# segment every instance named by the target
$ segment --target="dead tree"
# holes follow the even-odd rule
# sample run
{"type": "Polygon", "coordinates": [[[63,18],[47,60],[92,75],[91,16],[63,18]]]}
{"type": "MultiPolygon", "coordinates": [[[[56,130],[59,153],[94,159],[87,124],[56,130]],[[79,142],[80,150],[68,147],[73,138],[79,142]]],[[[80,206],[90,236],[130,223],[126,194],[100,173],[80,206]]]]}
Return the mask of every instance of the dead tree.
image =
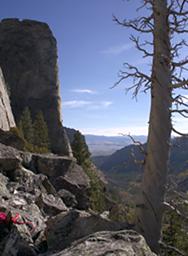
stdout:
{"type": "Polygon", "coordinates": [[[131,36],[131,40],[135,43],[137,49],[143,53],[143,57],[148,57],[152,58],[152,65],[151,74],[145,74],[136,67],[126,63],[124,64],[125,68],[120,73],[120,78],[116,85],[129,78],[133,78],[133,85],[126,90],[133,89],[133,96],[137,96],[140,90],[146,91],[150,90],[151,98],[151,105],[149,121],[149,126],[147,146],[144,168],[144,172],[142,184],[142,192],[137,207],[137,228],[139,232],[143,234],[152,251],[158,252],[163,212],[163,204],[165,193],[166,180],[168,171],[168,163],[170,146],[171,130],[181,135],[184,135],[172,126],[171,115],[175,113],[188,118],[188,105],[182,95],[175,95],[177,88],[188,89],[188,79],[183,78],[184,71],[187,70],[188,58],[180,60],[182,47],[187,46],[185,39],[177,40],[176,36],[188,32],[188,0],[144,0],[143,5],[139,8],[145,8],[149,14],[147,17],[140,17],[133,20],[120,20],[116,17],[113,18],[117,23],[125,27],[132,29],[140,34],[151,34],[153,38],[151,42],[145,41],[141,42],[140,37],[131,36]]]}

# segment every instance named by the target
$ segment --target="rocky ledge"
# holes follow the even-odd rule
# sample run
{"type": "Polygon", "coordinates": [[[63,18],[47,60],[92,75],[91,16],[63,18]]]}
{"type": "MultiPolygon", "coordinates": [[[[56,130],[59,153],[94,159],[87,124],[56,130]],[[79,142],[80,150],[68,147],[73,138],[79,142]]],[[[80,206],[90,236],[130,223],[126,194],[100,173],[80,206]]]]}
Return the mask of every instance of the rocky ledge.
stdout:
{"type": "Polygon", "coordinates": [[[5,213],[10,220],[6,222],[0,222],[0,255],[5,256],[33,256],[37,255],[52,256],[66,256],[75,255],[85,256],[117,255],[148,255],[154,255],[147,246],[143,238],[133,231],[118,231],[127,228],[126,224],[114,222],[90,210],[89,205],[88,191],[90,187],[90,180],[81,167],[77,165],[74,158],[58,156],[53,154],[33,154],[17,150],[14,148],[0,144],[0,214],[5,213]],[[101,233],[94,233],[99,231],[104,231],[101,233]]]}
{"type": "Polygon", "coordinates": [[[77,241],[70,247],[60,252],[53,254],[45,254],[45,256],[71,256],[75,255],[84,256],[154,256],[155,254],[151,252],[148,246],[147,246],[143,237],[134,231],[130,230],[122,230],[124,231],[108,232],[98,232],[82,239],[77,241]]]}
{"type": "MultiPolygon", "coordinates": [[[[55,153],[62,155],[71,155],[71,150],[69,142],[61,121],[61,109],[60,88],[58,76],[57,53],[57,46],[56,41],[48,25],[42,22],[30,20],[8,19],[4,19],[0,21],[0,66],[1,66],[5,82],[9,92],[12,110],[15,120],[18,123],[25,108],[29,107],[33,118],[37,115],[38,111],[42,111],[44,118],[47,123],[48,127],[51,150],[55,153]]],[[[1,72],[0,74],[0,84],[1,82],[1,72]]],[[[4,127],[6,124],[3,119],[4,127]]]]}

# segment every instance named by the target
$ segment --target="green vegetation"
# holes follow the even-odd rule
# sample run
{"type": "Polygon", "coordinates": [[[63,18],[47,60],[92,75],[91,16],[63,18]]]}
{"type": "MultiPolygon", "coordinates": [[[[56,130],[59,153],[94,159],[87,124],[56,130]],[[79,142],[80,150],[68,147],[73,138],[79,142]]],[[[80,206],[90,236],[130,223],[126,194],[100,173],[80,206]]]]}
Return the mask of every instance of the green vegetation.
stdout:
{"type": "Polygon", "coordinates": [[[34,134],[33,144],[39,148],[44,149],[49,149],[49,144],[48,129],[47,125],[44,119],[43,113],[40,111],[39,111],[36,116],[33,126],[34,134]]]}
{"type": "Polygon", "coordinates": [[[74,135],[74,137],[73,141],[71,145],[74,157],[76,158],[79,165],[83,165],[88,161],[90,157],[90,153],[84,137],[79,131],[76,131],[74,135]]]}
{"type": "Polygon", "coordinates": [[[31,152],[41,153],[45,153],[49,152],[50,145],[49,141],[48,132],[48,128],[44,118],[43,114],[40,110],[36,115],[34,122],[32,120],[30,111],[28,107],[26,107],[23,112],[20,118],[20,120],[18,124],[19,135],[25,142],[25,150],[27,150],[31,152]]]}
{"type": "Polygon", "coordinates": [[[103,212],[105,209],[105,200],[104,189],[104,185],[97,174],[96,168],[93,164],[90,159],[90,153],[84,137],[79,131],[77,131],[74,136],[74,138],[72,144],[71,144],[73,152],[74,157],[76,158],[79,165],[81,165],[85,172],[88,176],[90,179],[90,187],[91,185],[90,192],[90,203],[91,209],[92,209],[99,212],[103,212]]]}
{"type": "Polygon", "coordinates": [[[128,205],[121,203],[114,205],[110,212],[109,218],[112,220],[116,221],[125,222],[131,225],[134,225],[136,220],[135,208],[130,205],[128,205]]]}
{"type": "MultiPolygon", "coordinates": [[[[177,254],[178,253],[170,249],[171,247],[175,247],[176,248],[182,252],[187,253],[188,251],[188,242],[187,244],[188,238],[188,221],[184,218],[183,217],[178,215],[176,211],[172,211],[170,212],[166,212],[164,217],[163,232],[163,240],[169,247],[169,251],[167,250],[165,255],[176,256],[177,254]]],[[[188,211],[188,207],[186,213],[187,216],[188,211]]]]}
{"type": "Polygon", "coordinates": [[[20,120],[18,124],[18,129],[19,127],[20,134],[28,143],[33,144],[33,127],[31,115],[30,111],[28,107],[26,107],[23,112],[21,116],[20,120]]]}
{"type": "Polygon", "coordinates": [[[90,199],[91,209],[93,209],[95,211],[100,212],[100,213],[104,211],[106,207],[104,189],[105,191],[104,185],[98,176],[96,172],[95,165],[94,167],[90,160],[87,160],[82,166],[86,173],[90,179],[90,183],[91,187],[90,192],[90,199]]]}

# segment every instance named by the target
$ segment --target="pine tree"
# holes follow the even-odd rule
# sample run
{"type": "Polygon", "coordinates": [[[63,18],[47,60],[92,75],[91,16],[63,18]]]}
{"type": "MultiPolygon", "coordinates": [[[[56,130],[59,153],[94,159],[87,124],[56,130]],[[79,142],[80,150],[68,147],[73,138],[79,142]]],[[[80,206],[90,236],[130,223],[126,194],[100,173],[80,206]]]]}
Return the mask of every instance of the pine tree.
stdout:
{"type": "Polygon", "coordinates": [[[28,143],[32,144],[33,142],[33,127],[32,122],[31,115],[30,111],[28,107],[26,107],[23,112],[20,118],[20,120],[18,126],[19,130],[22,138],[26,140],[28,143]]]}
{"type": "Polygon", "coordinates": [[[46,149],[44,150],[48,151],[50,146],[48,134],[48,128],[46,123],[44,119],[44,117],[42,111],[39,111],[36,116],[35,120],[34,121],[33,127],[34,131],[34,138],[33,142],[34,146],[39,147],[37,148],[46,149]]]}
{"type": "Polygon", "coordinates": [[[90,155],[90,152],[89,152],[87,144],[86,144],[84,136],[82,136],[82,134],[78,131],[77,130],[74,136],[74,139],[71,145],[72,147],[73,154],[74,156],[77,160],[78,164],[83,165],[86,160],[89,159],[90,155]]]}
{"type": "Polygon", "coordinates": [[[104,185],[97,174],[96,169],[96,168],[93,164],[90,159],[90,153],[84,137],[79,131],[76,131],[72,144],[71,144],[73,155],[77,160],[77,163],[82,166],[83,169],[89,178],[90,180],[89,199],[90,197],[90,206],[94,211],[103,212],[105,208],[105,200],[104,189],[104,185]]]}

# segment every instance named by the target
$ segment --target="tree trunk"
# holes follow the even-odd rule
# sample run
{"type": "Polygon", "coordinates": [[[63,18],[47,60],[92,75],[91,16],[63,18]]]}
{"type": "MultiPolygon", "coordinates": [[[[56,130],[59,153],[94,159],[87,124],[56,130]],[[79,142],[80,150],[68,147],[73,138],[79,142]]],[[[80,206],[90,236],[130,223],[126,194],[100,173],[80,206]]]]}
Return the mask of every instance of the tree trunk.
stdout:
{"type": "Polygon", "coordinates": [[[149,131],[147,145],[147,152],[144,169],[144,175],[142,183],[142,191],[137,210],[137,223],[138,229],[144,236],[148,244],[153,251],[158,252],[159,248],[158,242],[160,238],[162,217],[163,213],[163,204],[165,192],[165,188],[168,169],[169,148],[171,131],[171,116],[170,112],[171,104],[171,88],[170,90],[171,78],[170,66],[171,60],[170,45],[169,26],[168,17],[167,0],[153,0],[154,30],[154,54],[152,70],[151,101],[151,107],[149,125],[149,131]]]}

